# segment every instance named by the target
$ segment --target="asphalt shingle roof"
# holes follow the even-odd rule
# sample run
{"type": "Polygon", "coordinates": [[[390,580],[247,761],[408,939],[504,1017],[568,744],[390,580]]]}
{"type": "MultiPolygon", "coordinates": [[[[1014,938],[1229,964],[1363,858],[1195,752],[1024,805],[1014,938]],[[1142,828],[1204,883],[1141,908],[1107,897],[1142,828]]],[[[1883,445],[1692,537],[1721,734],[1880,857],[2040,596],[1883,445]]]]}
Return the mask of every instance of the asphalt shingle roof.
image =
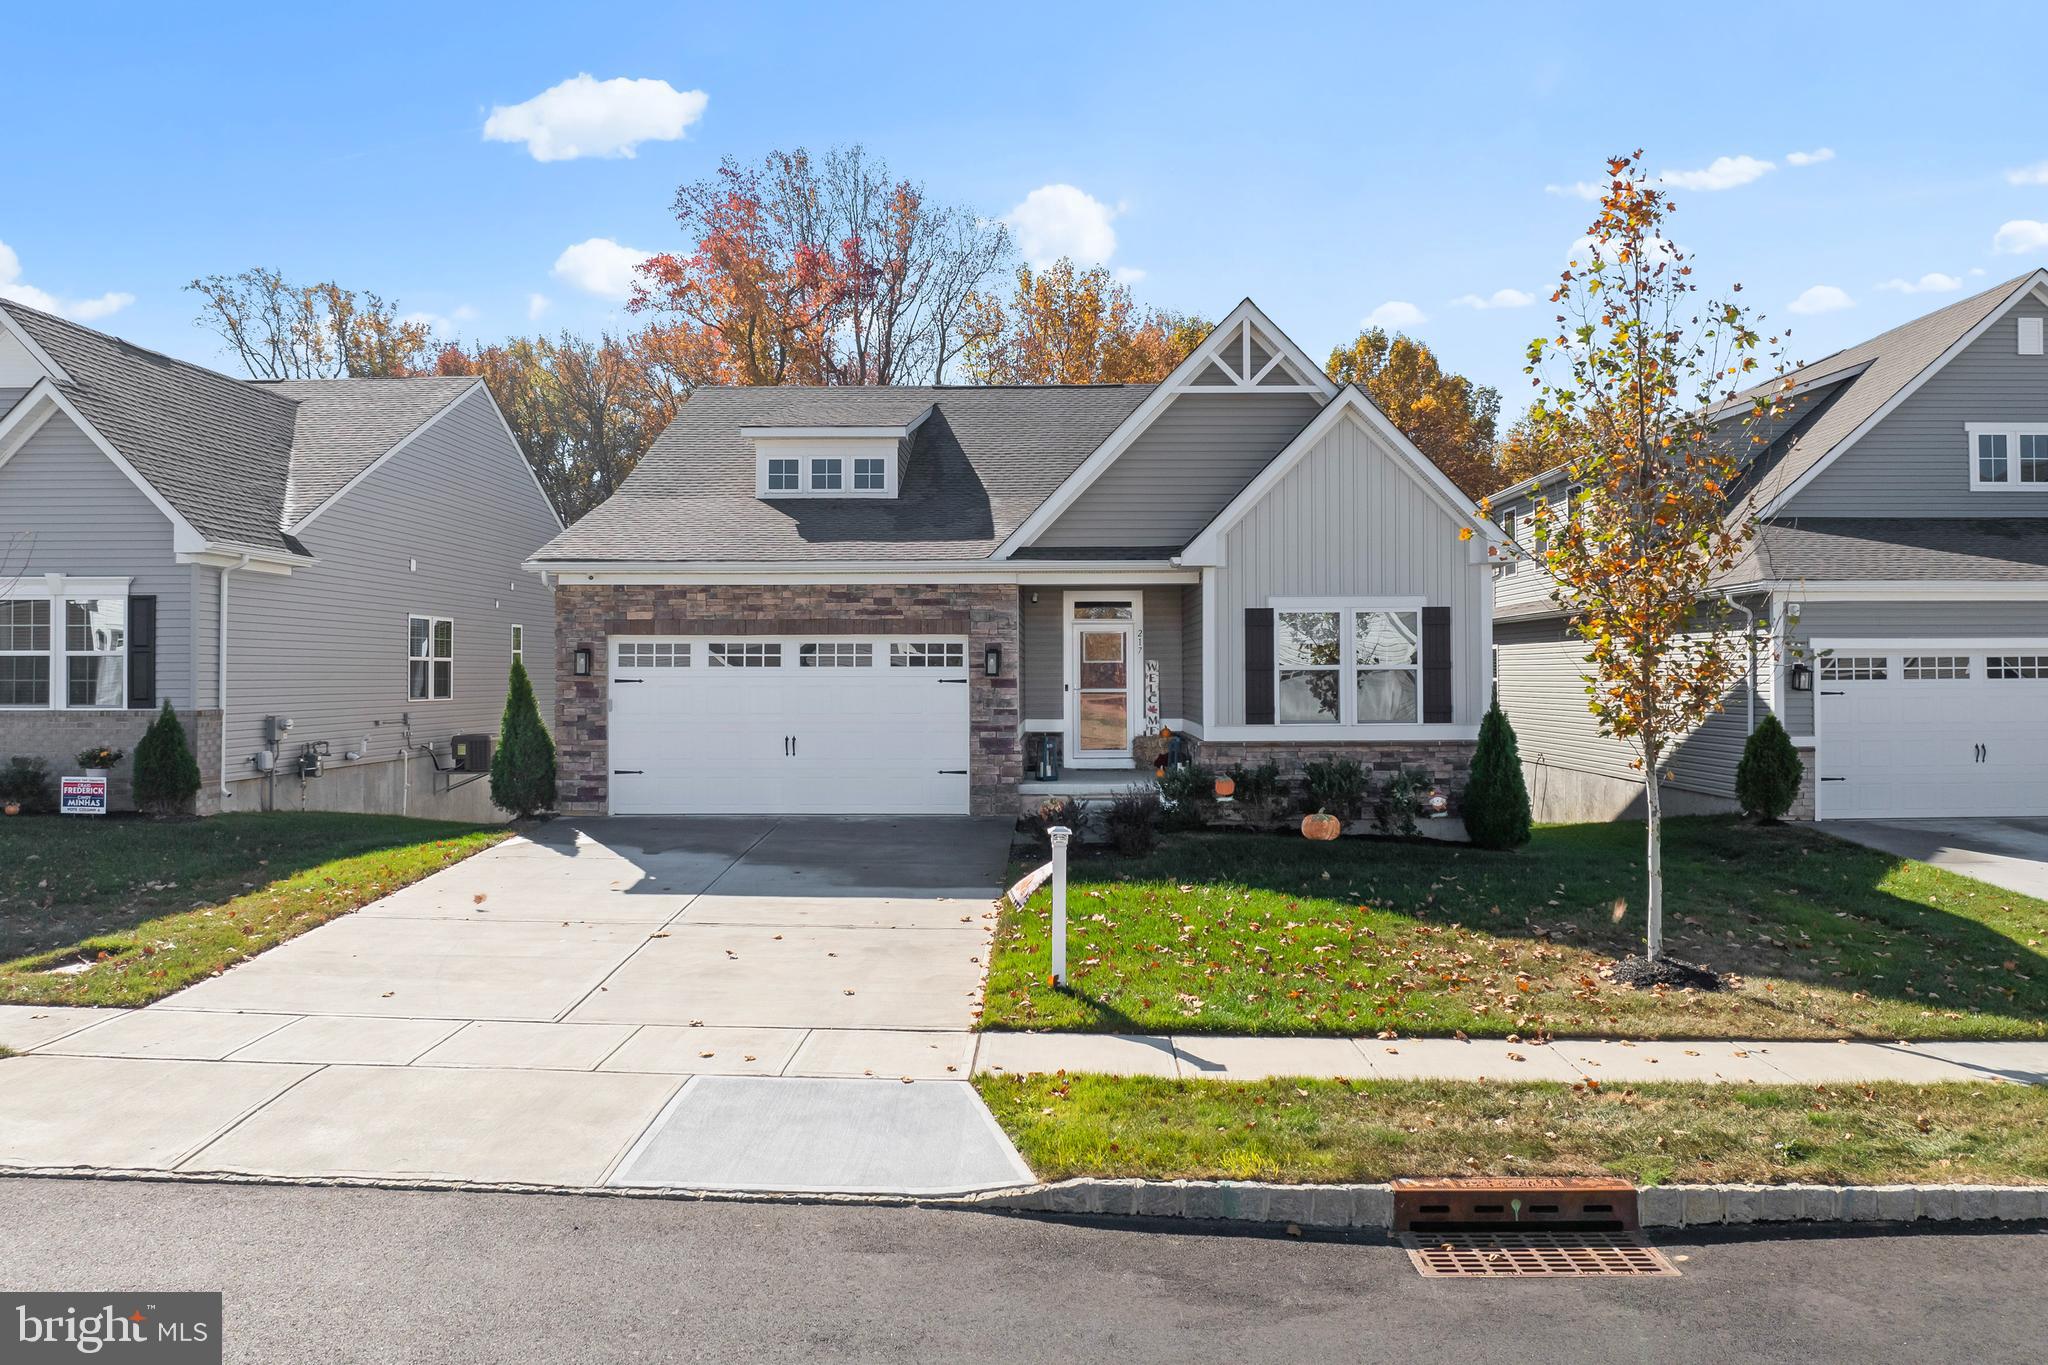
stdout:
{"type": "Polygon", "coordinates": [[[2048,581],[2048,519],[1807,518],[1762,525],[1742,571],[1731,580],[1841,581],[1846,580],[1951,580],[2048,581]]]}
{"type": "Polygon", "coordinates": [[[283,530],[477,381],[472,379],[328,380],[264,383],[238,379],[152,351],[7,299],[0,304],[71,379],[59,389],[132,466],[207,540],[250,550],[303,556],[307,551],[283,530]]]}
{"type": "Polygon", "coordinates": [[[696,392],[616,494],[535,554],[541,561],[742,562],[985,558],[1052,493],[1151,392],[1151,385],[1026,387],[805,388],[785,387],[703,389],[696,392]],[[755,492],[755,451],[740,429],[761,426],[901,426],[933,405],[936,409],[914,434],[899,497],[758,499],[755,492]]]}

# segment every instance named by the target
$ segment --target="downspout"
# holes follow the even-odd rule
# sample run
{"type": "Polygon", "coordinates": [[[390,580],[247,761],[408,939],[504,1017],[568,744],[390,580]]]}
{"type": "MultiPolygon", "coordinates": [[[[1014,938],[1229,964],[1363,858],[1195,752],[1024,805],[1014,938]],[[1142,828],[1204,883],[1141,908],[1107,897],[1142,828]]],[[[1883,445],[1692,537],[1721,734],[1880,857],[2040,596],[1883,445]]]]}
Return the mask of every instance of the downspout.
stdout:
{"type": "Polygon", "coordinates": [[[237,569],[246,568],[252,558],[245,553],[235,565],[222,567],[220,571],[219,590],[217,701],[220,719],[219,764],[219,794],[224,800],[231,795],[227,777],[228,730],[229,589],[229,575],[237,569]]]}
{"type": "Polygon", "coordinates": [[[1725,604],[1742,613],[1746,619],[1745,640],[1748,661],[1746,693],[1746,734],[1753,734],[1756,728],[1757,658],[1754,611],[1739,602],[1731,592],[1724,590],[1720,595],[1725,604]]]}

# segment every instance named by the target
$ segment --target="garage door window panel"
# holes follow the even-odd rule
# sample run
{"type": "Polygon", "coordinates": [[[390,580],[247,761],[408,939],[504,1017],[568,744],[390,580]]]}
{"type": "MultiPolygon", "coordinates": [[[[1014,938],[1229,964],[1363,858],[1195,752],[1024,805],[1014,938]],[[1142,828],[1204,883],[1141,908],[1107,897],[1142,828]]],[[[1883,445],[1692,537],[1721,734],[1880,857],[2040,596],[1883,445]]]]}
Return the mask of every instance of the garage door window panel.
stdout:
{"type": "Polygon", "coordinates": [[[890,663],[892,667],[960,669],[965,668],[965,644],[960,642],[903,642],[890,644],[890,663]]]}
{"type": "Polygon", "coordinates": [[[686,642],[641,641],[621,643],[618,647],[618,665],[623,669],[685,668],[690,666],[691,646],[686,642]]]}
{"type": "Polygon", "coordinates": [[[799,665],[804,668],[867,668],[873,666],[873,645],[868,643],[834,642],[815,642],[799,645],[799,665]]]}
{"type": "Polygon", "coordinates": [[[1906,656],[1903,661],[1902,674],[1905,681],[1941,681],[1968,680],[1971,675],[1969,656],[1906,656]]]}
{"type": "Polygon", "coordinates": [[[782,666],[782,645],[778,642],[712,642],[707,648],[707,664],[714,668],[778,668],[782,666]]]}
{"type": "Polygon", "coordinates": [[[1987,659],[1986,676],[1993,680],[2006,681],[2039,680],[2048,677],[2048,655],[2020,655],[2016,656],[1991,656],[1987,659]]]}
{"type": "Polygon", "coordinates": [[[1852,682],[1887,681],[1889,659],[1884,656],[1829,656],[1821,659],[1821,675],[1824,682],[1852,682]]]}

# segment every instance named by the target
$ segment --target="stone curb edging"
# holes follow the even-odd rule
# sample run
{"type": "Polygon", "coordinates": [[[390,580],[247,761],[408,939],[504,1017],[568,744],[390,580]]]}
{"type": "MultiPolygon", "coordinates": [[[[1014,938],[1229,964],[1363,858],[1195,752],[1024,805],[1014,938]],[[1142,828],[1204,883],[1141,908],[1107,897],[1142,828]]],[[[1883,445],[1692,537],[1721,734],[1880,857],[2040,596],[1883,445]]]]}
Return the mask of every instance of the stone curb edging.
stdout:
{"type": "MultiPolygon", "coordinates": [[[[1393,1222],[1393,1189],[1387,1184],[1307,1185],[1236,1181],[1159,1181],[1134,1178],[1089,1178],[952,1196],[804,1192],[794,1193],[469,1181],[441,1178],[313,1177],[70,1167],[0,1167],[0,1177],[123,1180],[149,1182],[589,1196],[677,1201],[923,1208],[1114,1217],[1160,1218],[1389,1233],[1393,1222]]],[[[1644,1229],[1784,1223],[1886,1223],[2048,1220],[2048,1185],[1882,1185],[1878,1186],[1727,1184],[1641,1187],[1639,1218],[1644,1229]]]]}

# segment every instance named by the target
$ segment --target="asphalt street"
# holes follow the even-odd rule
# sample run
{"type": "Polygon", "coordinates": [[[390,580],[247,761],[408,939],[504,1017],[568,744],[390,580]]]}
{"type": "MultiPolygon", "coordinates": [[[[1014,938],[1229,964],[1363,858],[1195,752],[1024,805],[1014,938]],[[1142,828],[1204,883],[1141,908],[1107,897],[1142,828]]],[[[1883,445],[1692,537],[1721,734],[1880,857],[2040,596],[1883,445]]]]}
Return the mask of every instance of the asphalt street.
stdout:
{"type": "Polygon", "coordinates": [[[794,1361],[852,1360],[1197,1362],[1454,1360],[1458,1362],[1749,1361],[2041,1361],[2048,1339],[2048,1229],[1967,1228],[1825,1236],[1772,1233],[1662,1236],[1658,1243],[1682,1260],[1679,1280],[1425,1281],[1384,1241],[1321,1241],[929,1210],[207,1184],[0,1178],[0,1288],[11,1290],[223,1290],[228,1360],[253,1362],[794,1361]]]}

